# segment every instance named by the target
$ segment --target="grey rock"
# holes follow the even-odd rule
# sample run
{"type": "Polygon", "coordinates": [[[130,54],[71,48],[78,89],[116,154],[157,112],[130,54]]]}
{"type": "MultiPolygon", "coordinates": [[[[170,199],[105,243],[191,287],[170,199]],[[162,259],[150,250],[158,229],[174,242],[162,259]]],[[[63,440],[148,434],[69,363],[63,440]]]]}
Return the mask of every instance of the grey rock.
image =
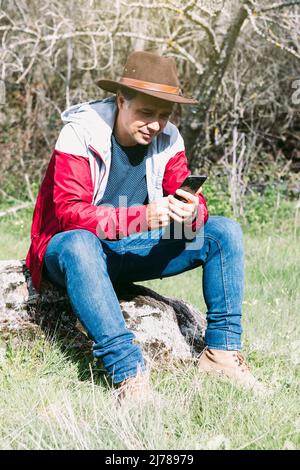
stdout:
{"type": "MultiPolygon", "coordinates": [[[[203,338],[206,327],[206,320],[193,306],[182,300],[163,296],[146,287],[135,284],[124,284],[115,286],[127,327],[134,332],[137,342],[141,345],[146,361],[181,361],[192,360],[200,353],[204,346],[203,338]]],[[[49,282],[43,280],[41,295],[33,288],[30,274],[25,265],[24,260],[6,260],[0,262],[0,335],[2,340],[20,332],[37,333],[41,331],[53,332],[61,338],[68,337],[68,342],[72,341],[73,346],[87,351],[91,350],[92,342],[85,333],[83,328],[73,313],[64,289],[58,289],[49,282]]]]}

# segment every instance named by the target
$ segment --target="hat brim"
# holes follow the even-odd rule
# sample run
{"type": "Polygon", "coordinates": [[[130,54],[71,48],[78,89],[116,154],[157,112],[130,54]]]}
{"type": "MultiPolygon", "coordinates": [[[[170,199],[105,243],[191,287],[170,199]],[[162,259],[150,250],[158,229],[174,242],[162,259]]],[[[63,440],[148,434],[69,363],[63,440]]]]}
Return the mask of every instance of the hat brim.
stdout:
{"type": "Polygon", "coordinates": [[[193,99],[178,95],[169,93],[150,90],[145,89],[131,86],[124,85],[124,84],[116,81],[110,80],[96,80],[96,85],[105,90],[114,93],[116,93],[119,88],[125,88],[134,90],[144,94],[152,96],[163,100],[181,104],[198,104],[198,101],[193,99]]]}

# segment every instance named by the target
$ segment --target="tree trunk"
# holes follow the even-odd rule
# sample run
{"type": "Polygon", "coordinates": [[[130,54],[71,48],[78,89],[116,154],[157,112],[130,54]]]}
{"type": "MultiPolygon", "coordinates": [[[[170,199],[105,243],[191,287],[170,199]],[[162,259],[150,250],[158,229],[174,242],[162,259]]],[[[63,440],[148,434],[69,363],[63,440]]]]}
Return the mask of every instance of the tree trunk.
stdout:
{"type": "MultiPolygon", "coordinates": [[[[183,128],[183,137],[186,143],[187,151],[187,155],[189,155],[189,165],[192,171],[198,166],[196,147],[198,142],[203,142],[205,138],[205,127],[208,120],[208,114],[217,95],[223,77],[226,71],[233,51],[241,29],[248,15],[246,10],[243,5],[238,7],[237,11],[223,40],[219,53],[212,52],[209,64],[201,77],[197,86],[197,91],[196,98],[200,103],[192,108],[190,113],[186,117],[183,128]]],[[[249,3],[244,1],[243,4],[249,3]]]]}

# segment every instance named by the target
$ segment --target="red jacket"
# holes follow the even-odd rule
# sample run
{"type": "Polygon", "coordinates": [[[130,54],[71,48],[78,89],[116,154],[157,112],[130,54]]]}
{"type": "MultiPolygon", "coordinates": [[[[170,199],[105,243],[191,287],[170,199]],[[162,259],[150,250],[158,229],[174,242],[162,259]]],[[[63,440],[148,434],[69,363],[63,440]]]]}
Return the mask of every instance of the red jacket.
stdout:
{"type": "MultiPolygon", "coordinates": [[[[99,222],[108,239],[114,239],[131,234],[130,226],[134,226],[136,231],[142,231],[147,229],[146,218],[146,205],[139,206],[134,214],[130,214],[130,208],[122,208],[116,209],[92,205],[93,189],[89,161],[81,156],[66,154],[57,150],[54,150],[45,175],[40,188],[35,207],[31,231],[31,245],[26,258],[26,264],[32,275],[33,286],[39,291],[42,277],[43,258],[48,244],[52,236],[59,232],[76,229],[86,229],[99,236],[99,222]],[[136,230],[136,224],[130,223],[137,214],[143,222],[136,230]],[[109,220],[112,215],[114,219],[113,230],[109,220]]],[[[187,164],[187,160],[184,152],[180,152],[170,159],[166,166],[163,181],[163,195],[174,194],[183,181],[190,173],[187,164]]],[[[199,198],[199,210],[201,214],[198,220],[206,222],[208,218],[208,213],[205,198],[200,193],[199,198]]]]}

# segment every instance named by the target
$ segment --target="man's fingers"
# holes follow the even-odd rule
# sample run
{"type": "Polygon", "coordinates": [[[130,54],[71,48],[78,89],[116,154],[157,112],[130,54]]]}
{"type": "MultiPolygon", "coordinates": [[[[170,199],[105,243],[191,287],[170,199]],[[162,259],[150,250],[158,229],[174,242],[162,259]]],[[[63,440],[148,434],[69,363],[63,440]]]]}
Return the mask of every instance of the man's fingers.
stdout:
{"type": "Polygon", "coordinates": [[[160,217],[152,220],[150,224],[151,231],[153,228],[153,230],[160,227],[166,227],[170,222],[170,218],[168,214],[168,216],[164,215],[160,217]]]}
{"type": "Polygon", "coordinates": [[[157,210],[157,214],[160,215],[168,215],[169,213],[169,209],[166,207],[159,207],[157,210]]]}
{"type": "Polygon", "coordinates": [[[184,208],[187,204],[187,202],[184,202],[179,200],[174,197],[175,196],[170,195],[169,198],[169,203],[171,203],[179,207],[184,208]]]}
{"type": "Polygon", "coordinates": [[[165,221],[160,221],[159,224],[160,227],[164,227],[168,225],[169,224],[169,220],[165,221]]]}
{"type": "Polygon", "coordinates": [[[188,217],[192,215],[194,211],[194,205],[188,206],[183,208],[176,206],[178,205],[172,204],[171,201],[169,206],[171,211],[181,217],[184,218],[188,217]]]}
{"type": "Polygon", "coordinates": [[[170,212],[170,217],[174,220],[180,223],[182,223],[183,222],[182,217],[178,216],[176,213],[170,212]]]}
{"type": "Polygon", "coordinates": [[[177,189],[176,192],[177,195],[178,193],[178,196],[182,196],[188,203],[188,201],[197,204],[198,202],[198,197],[194,195],[187,191],[185,191],[182,189],[177,189]]]}
{"type": "MultiPolygon", "coordinates": [[[[162,215],[164,216],[162,216],[159,218],[160,222],[165,223],[169,223],[169,215],[162,215]]],[[[169,214],[169,210],[168,213],[169,214]]]]}

